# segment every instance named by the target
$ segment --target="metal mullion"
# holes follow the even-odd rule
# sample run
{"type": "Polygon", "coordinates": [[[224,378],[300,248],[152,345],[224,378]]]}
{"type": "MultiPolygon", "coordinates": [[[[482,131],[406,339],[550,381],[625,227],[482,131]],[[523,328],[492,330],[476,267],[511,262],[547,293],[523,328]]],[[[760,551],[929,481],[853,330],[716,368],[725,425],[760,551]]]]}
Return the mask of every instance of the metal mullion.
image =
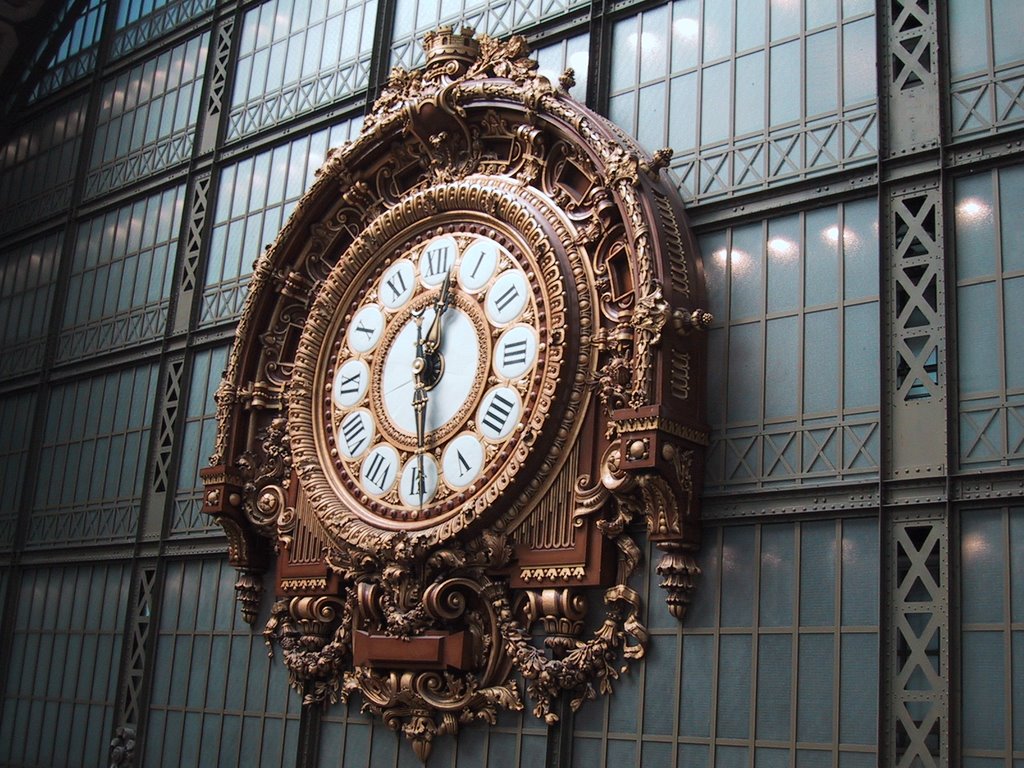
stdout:
{"type": "Polygon", "coordinates": [[[793,567],[794,583],[791,614],[791,668],[790,691],[790,734],[789,767],[793,768],[796,764],[796,748],[798,732],[799,677],[800,611],[800,600],[802,589],[801,575],[802,531],[802,522],[796,522],[793,526],[794,548],[793,567]]]}
{"type": "MultiPolygon", "coordinates": [[[[1004,292],[1002,226],[1001,193],[1001,174],[997,168],[991,173],[993,198],[993,222],[996,235],[993,239],[995,248],[994,261],[994,278],[996,290],[996,309],[999,320],[999,333],[997,337],[998,353],[999,384],[998,395],[1004,405],[1006,401],[1007,385],[1006,315],[1005,310],[1004,292]]],[[[1009,426],[1007,414],[1004,409],[999,418],[1001,422],[1001,448],[1003,456],[999,457],[1004,466],[1010,451],[1009,438],[1009,426]]]]}
{"type": "MultiPolygon", "coordinates": [[[[644,719],[646,696],[646,684],[647,674],[650,670],[649,664],[646,659],[643,665],[644,674],[637,674],[637,700],[635,729],[632,735],[635,744],[634,761],[636,768],[642,768],[641,759],[645,723],[644,719]]],[[[662,610],[663,608],[652,594],[652,586],[650,576],[650,568],[645,567],[642,569],[640,590],[642,594],[646,596],[646,602],[650,610],[662,610]]],[[[653,554],[655,548],[648,540],[647,548],[648,554],[653,554]]],[[[677,668],[676,678],[679,677],[677,668]]]]}
{"type": "MultiPolygon", "coordinates": [[[[803,482],[810,473],[804,454],[805,444],[804,438],[808,429],[805,418],[806,407],[804,385],[806,358],[806,293],[805,289],[807,261],[806,245],[807,241],[806,224],[806,211],[801,211],[798,215],[798,228],[802,241],[799,246],[800,269],[800,282],[798,288],[798,301],[795,315],[798,319],[797,338],[797,347],[798,362],[796,388],[797,413],[793,414],[796,425],[795,432],[798,440],[797,453],[799,463],[797,467],[797,477],[803,482]]],[[[767,349],[764,357],[767,361],[767,349]]],[[[767,283],[767,268],[765,278],[767,283]]]]}
{"type": "Polygon", "coordinates": [[[714,617],[712,624],[713,645],[712,650],[712,662],[713,666],[709,720],[709,742],[708,765],[714,765],[716,760],[716,749],[718,738],[717,725],[720,667],[721,612],[723,595],[722,577],[723,563],[722,553],[724,545],[724,527],[719,526],[716,531],[716,537],[713,545],[716,549],[718,554],[716,566],[716,595],[714,617]]]}
{"type": "Polygon", "coordinates": [[[762,532],[764,524],[758,523],[754,525],[754,574],[753,578],[754,588],[752,596],[751,639],[751,675],[750,708],[748,716],[748,768],[754,768],[755,762],[757,727],[758,673],[760,642],[760,613],[762,532]]]}
{"type": "MultiPolygon", "coordinates": [[[[1004,506],[1001,510],[1001,531],[1003,535],[1002,560],[1004,564],[1002,584],[1004,600],[1004,607],[1002,624],[1004,676],[1003,687],[1004,711],[1004,730],[1006,750],[1012,757],[1014,750],[1014,736],[1013,677],[1011,673],[1013,669],[1013,656],[1012,649],[1013,637],[1011,624],[1012,614],[1012,599],[1011,561],[1012,545],[1010,539],[1009,508],[1004,506]]],[[[1009,766],[1011,759],[1005,758],[1009,766]]],[[[951,726],[950,731],[957,730],[951,726]]]]}
{"type": "MultiPolygon", "coordinates": [[[[841,351],[837,365],[838,378],[837,385],[837,415],[840,441],[838,446],[839,460],[839,480],[845,479],[847,470],[853,471],[852,458],[848,469],[847,462],[845,432],[847,421],[847,413],[845,392],[847,340],[845,334],[846,328],[845,315],[846,311],[845,276],[846,244],[845,232],[846,228],[846,206],[842,203],[836,203],[838,236],[836,253],[837,257],[837,282],[836,289],[837,335],[841,351]]],[[[859,452],[854,447],[854,457],[859,452]]],[[[841,21],[841,7],[838,11],[841,21]]],[[[842,61],[841,55],[837,61],[842,61]]]]}
{"type": "MultiPolygon", "coordinates": [[[[759,362],[760,378],[762,382],[766,381],[768,349],[767,327],[768,323],[768,256],[766,246],[768,239],[769,229],[768,225],[769,219],[763,219],[760,223],[761,233],[761,250],[759,256],[763,265],[760,276],[761,282],[760,291],[762,303],[761,316],[757,319],[760,326],[760,358],[759,362]]],[[[760,391],[758,421],[757,427],[759,432],[757,454],[757,476],[756,480],[759,490],[765,481],[765,444],[764,437],[766,422],[766,410],[767,387],[761,386],[760,391]]]]}
{"type": "Polygon", "coordinates": [[[838,764],[839,756],[841,697],[842,611],[842,578],[843,572],[842,561],[844,530],[843,518],[836,518],[833,529],[834,535],[838,538],[836,552],[834,598],[833,658],[832,729],[832,745],[831,749],[834,766],[838,764]]]}

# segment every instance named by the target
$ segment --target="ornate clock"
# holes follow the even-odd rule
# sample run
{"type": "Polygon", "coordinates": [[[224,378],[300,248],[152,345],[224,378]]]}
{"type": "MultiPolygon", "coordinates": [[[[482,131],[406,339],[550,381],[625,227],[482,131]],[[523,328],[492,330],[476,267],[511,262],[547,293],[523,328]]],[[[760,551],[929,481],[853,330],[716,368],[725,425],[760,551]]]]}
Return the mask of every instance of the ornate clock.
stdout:
{"type": "Polygon", "coordinates": [[[699,544],[699,496],[706,431],[703,421],[704,339],[703,276],[678,197],[662,171],[670,152],[647,158],[617,129],[570,98],[571,70],[556,85],[538,75],[520,37],[504,42],[443,28],[426,36],[427,66],[416,73],[396,70],[356,141],[333,151],[280,235],[258,261],[227,372],[218,393],[218,444],[208,469],[206,509],[226,530],[244,617],[253,623],[259,611],[262,572],[275,561],[277,597],[264,633],[277,646],[307,703],[330,703],[356,693],[391,726],[404,731],[423,760],[436,736],[523,703],[514,673],[521,673],[536,715],[554,723],[557,696],[568,690],[573,707],[611,687],[623,657],[641,656],[647,642],[638,594],[625,583],[641,558],[638,523],[663,552],[658,565],[670,610],[682,619],[698,570],[692,556],[699,544]],[[604,588],[605,620],[589,639],[582,633],[594,587],[604,588]]]}

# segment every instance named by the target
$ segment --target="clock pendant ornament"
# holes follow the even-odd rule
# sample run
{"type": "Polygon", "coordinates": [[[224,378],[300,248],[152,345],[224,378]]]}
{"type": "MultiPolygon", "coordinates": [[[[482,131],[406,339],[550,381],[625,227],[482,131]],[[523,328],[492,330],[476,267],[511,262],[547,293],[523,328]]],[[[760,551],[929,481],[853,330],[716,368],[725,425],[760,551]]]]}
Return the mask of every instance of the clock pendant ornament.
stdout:
{"type": "Polygon", "coordinates": [[[704,421],[706,338],[702,267],[677,194],[663,171],[671,152],[647,156],[616,128],[569,97],[571,69],[556,84],[539,75],[520,36],[506,42],[444,27],[425,36],[426,66],[412,73],[396,68],[356,140],[332,151],[280,234],[258,259],[227,370],[217,394],[218,434],[210,468],[204,469],[205,509],[226,531],[243,616],[253,624],[261,611],[263,574],[274,565],[276,596],[264,632],[309,705],[361,696],[364,706],[406,734],[424,761],[434,739],[476,719],[494,722],[498,709],[522,709],[521,675],[535,715],[553,723],[558,695],[568,692],[572,707],[611,689],[624,660],[643,656],[649,637],[640,620],[641,599],[626,581],[640,563],[643,533],[661,552],[656,566],[670,611],[682,620],[699,575],[700,495],[707,431],[704,421]],[[604,615],[595,633],[583,631],[589,614],[604,615]]]}

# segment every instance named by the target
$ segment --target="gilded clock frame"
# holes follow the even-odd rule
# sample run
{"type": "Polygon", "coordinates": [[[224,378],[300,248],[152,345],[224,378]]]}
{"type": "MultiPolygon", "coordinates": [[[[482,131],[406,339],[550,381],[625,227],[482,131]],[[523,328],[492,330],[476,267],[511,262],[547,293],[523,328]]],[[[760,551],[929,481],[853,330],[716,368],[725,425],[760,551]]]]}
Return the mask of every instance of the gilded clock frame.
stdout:
{"type": "Polygon", "coordinates": [[[662,550],[656,567],[670,612],[682,620],[699,576],[700,498],[705,446],[706,312],[701,261],[680,200],[665,171],[671,151],[644,154],[623,132],[570,97],[571,69],[555,83],[540,75],[521,36],[502,41],[444,27],[425,36],[426,66],[414,72],[395,69],[355,140],[332,151],[277,238],[257,260],[229,362],[217,394],[218,433],[210,466],[201,472],[206,488],[204,510],[224,528],[243,617],[253,624],[261,612],[264,572],[273,565],[275,598],[263,635],[280,653],[306,706],[328,705],[355,695],[390,727],[403,732],[424,761],[434,740],[474,721],[494,721],[498,710],[523,708],[522,678],[535,715],[553,724],[564,693],[574,709],[599,693],[610,694],[625,661],[643,656],[648,643],[640,596],[628,583],[642,558],[642,536],[662,550]],[[532,437],[508,442],[510,454],[464,513],[431,523],[386,525],[340,495],[325,472],[323,413],[325,358],[352,291],[386,269],[388,249],[411,234],[471,221],[497,228],[533,259],[542,299],[537,308],[548,341],[525,431],[532,437]]]}

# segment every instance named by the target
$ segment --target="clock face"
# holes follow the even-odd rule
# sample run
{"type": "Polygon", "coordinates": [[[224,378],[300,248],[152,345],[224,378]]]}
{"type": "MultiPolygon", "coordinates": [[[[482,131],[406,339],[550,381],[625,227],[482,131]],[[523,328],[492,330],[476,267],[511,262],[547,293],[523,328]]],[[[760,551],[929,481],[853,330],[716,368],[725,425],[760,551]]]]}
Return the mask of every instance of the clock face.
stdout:
{"type": "Polygon", "coordinates": [[[473,506],[486,492],[518,447],[521,454],[526,424],[537,416],[548,340],[539,318],[545,315],[545,299],[529,259],[499,230],[484,227],[452,225],[402,241],[370,277],[349,289],[326,336],[330,354],[323,364],[323,395],[317,407],[330,460],[330,482],[364,521],[416,527],[435,524],[473,506]]]}

